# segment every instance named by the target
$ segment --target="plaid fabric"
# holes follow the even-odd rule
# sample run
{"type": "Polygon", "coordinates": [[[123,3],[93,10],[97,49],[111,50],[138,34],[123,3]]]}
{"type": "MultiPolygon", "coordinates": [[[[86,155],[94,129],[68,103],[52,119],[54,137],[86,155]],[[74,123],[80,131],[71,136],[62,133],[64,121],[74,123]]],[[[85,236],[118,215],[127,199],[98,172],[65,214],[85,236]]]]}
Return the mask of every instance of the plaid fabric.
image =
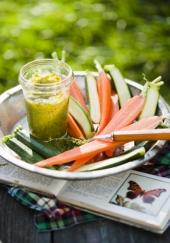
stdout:
{"type": "Polygon", "coordinates": [[[149,161],[139,168],[137,170],[147,173],[164,177],[170,178],[170,142],[167,142],[164,147],[156,156],[153,160],[149,161]]]}
{"type": "MultiPolygon", "coordinates": [[[[86,222],[97,220],[101,220],[102,218],[89,213],[84,212],[71,207],[69,207],[61,203],[55,198],[51,198],[43,197],[37,194],[31,192],[27,192],[18,188],[11,187],[13,188],[8,188],[8,193],[23,205],[28,207],[36,211],[35,218],[35,225],[39,231],[55,230],[62,229],[81,223],[86,222]]],[[[170,142],[167,142],[161,152],[151,161],[149,161],[139,168],[137,170],[147,173],[166,177],[170,178],[170,142]]]]}
{"type": "Polygon", "coordinates": [[[14,187],[10,187],[9,189],[8,187],[8,193],[17,200],[21,204],[39,212],[35,214],[35,225],[39,231],[55,230],[59,229],[63,229],[80,223],[92,221],[101,219],[101,218],[92,214],[85,212],[83,212],[79,210],[72,207],[69,207],[64,204],[60,202],[55,198],[50,198],[44,197],[35,193],[25,191],[22,189],[14,187]]]}
{"type": "MultiPolygon", "coordinates": [[[[74,225],[86,222],[88,222],[101,219],[101,217],[96,216],[92,214],[81,211],[71,208],[70,207],[67,213],[66,211],[63,215],[59,214],[58,215],[58,216],[49,217],[49,215],[47,214],[38,214],[35,218],[35,224],[38,230],[40,231],[55,230],[62,229],[73,226],[74,225]]],[[[61,208],[58,209],[61,210],[61,208]]]]}

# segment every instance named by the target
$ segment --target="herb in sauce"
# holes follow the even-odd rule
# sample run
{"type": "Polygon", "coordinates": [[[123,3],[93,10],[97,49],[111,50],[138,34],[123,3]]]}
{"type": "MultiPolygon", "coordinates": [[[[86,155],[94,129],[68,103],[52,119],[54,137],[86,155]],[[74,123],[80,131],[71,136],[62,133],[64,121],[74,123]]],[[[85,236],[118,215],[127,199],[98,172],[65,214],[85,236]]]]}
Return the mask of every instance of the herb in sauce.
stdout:
{"type": "MultiPolygon", "coordinates": [[[[62,90],[57,91],[56,93],[52,90],[53,91],[36,92],[31,96],[26,98],[27,117],[31,133],[35,136],[45,141],[55,138],[63,136],[66,134],[67,126],[67,116],[69,96],[62,90]],[[51,92],[51,96],[50,93],[51,92]]],[[[62,81],[61,77],[54,73],[50,73],[48,74],[34,74],[31,80],[35,84],[45,84],[58,83],[62,81]]]]}

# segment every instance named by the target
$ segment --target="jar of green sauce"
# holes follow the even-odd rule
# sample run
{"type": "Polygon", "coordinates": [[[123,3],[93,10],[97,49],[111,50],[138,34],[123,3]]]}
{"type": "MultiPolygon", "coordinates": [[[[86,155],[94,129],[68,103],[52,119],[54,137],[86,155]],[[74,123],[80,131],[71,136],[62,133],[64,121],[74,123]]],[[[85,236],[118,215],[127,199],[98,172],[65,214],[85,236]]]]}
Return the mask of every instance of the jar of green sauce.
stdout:
{"type": "Polygon", "coordinates": [[[21,68],[19,76],[19,81],[22,86],[25,102],[26,107],[28,124],[30,129],[31,134],[45,141],[64,136],[67,130],[67,118],[69,97],[69,93],[70,85],[72,81],[73,77],[73,73],[71,67],[63,61],[58,61],[54,59],[39,59],[28,63],[21,68]]]}

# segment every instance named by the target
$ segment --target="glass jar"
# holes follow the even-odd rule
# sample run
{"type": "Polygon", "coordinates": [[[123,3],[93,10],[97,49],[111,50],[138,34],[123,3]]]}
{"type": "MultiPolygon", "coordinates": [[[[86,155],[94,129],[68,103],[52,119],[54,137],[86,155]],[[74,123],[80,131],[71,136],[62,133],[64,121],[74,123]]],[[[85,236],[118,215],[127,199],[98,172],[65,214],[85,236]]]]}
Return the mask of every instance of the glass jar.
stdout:
{"type": "Polygon", "coordinates": [[[26,106],[27,118],[30,131],[31,134],[45,141],[48,141],[52,139],[61,137],[65,135],[67,130],[67,118],[69,98],[69,93],[70,85],[73,79],[73,73],[71,67],[66,63],[62,61],[58,61],[54,59],[38,59],[40,60],[35,60],[24,65],[20,70],[19,77],[19,81],[22,87],[26,106]]]}

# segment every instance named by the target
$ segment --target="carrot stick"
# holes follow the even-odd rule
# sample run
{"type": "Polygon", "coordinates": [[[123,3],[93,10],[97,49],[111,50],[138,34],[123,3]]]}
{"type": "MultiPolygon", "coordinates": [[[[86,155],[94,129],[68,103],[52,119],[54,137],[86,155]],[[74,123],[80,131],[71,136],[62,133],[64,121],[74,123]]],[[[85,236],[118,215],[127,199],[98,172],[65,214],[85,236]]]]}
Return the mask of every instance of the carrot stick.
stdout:
{"type": "Polygon", "coordinates": [[[153,129],[157,127],[162,121],[163,118],[159,116],[154,116],[150,117],[144,118],[130,125],[126,126],[119,130],[125,130],[123,131],[130,130],[136,130],[140,129],[138,130],[147,129],[153,129]]]}
{"type": "MultiPolygon", "coordinates": [[[[91,142],[90,142],[79,147],[74,148],[68,151],[66,151],[60,154],[47,159],[39,162],[35,164],[36,166],[43,167],[54,165],[60,165],[71,162],[72,161],[80,159],[85,158],[92,155],[94,156],[98,153],[111,149],[115,149],[119,146],[125,143],[123,142],[108,142],[96,140],[91,142]]],[[[148,124],[148,126],[144,126],[145,122],[143,124],[143,120],[140,121],[130,125],[126,127],[126,130],[133,130],[142,129],[153,128],[159,124],[162,120],[162,118],[158,117],[151,117],[153,118],[148,118],[149,120],[149,125],[147,121],[146,124],[148,124]]]]}
{"type": "Polygon", "coordinates": [[[70,90],[71,97],[72,95],[82,106],[84,108],[87,110],[88,110],[86,104],[85,99],[78,85],[75,80],[74,80],[71,85],[70,90]]]}
{"type": "Polygon", "coordinates": [[[106,156],[108,157],[112,157],[113,156],[113,152],[115,151],[111,150],[108,150],[106,151],[105,152],[106,156]]]}
{"type": "MultiPolygon", "coordinates": [[[[67,163],[76,160],[87,157],[93,155],[94,157],[97,153],[101,152],[118,147],[120,145],[124,143],[120,142],[108,142],[96,140],[91,142],[90,142],[79,147],[77,147],[65,152],[42,161],[39,162],[34,165],[41,167],[44,167],[52,165],[58,165],[67,163]]],[[[146,118],[132,124],[123,128],[122,130],[130,130],[147,129],[154,128],[158,126],[162,120],[162,118],[157,116],[153,116],[153,117],[146,118]]]]}
{"type": "Polygon", "coordinates": [[[67,130],[69,135],[76,138],[84,138],[84,137],[83,133],[74,119],[71,115],[72,114],[68,114],[67,123],[68,127],[67,130]]]}
{"type": "MultiPolygon", "coordinates": [[[[50,158],[46,160],[36,163],[36,165],[42,167],[55,164],[62,164],[73,161],[80,158],[84,157],[88,157],[88,155],[94,154],[108,150],[112,148],[112,146],[100,141],[93,141],[91,142],[86,144],[79,147],[65,152],[56,156],[50,158]]],[[[108,133],[109,133],[116,129],[118,130],[119,129],[130,124],[131,123],[137,118],[143,107],[144,102],[144,98],[141,96],[136,96],[131,98],[130,98],[126,104],[121,108],[111,120],[102,132],[101,134],[108,133]]]]}
{"type": "MultiPolygon", "coordinates": [[[[111,120],[114,116],[119,110],[119,103],[118,96],[119,95],[115,94],[111,96],[112,103],[111,118],[111,120]]],[[[111,150],[107,150],[109,151],[105,151],[105,153],[107,157],[111,157],[113,155],[113,151],[111,150]]]]}
{"type": "Polygon", "coordinates": [[[112,100],[111,104],[112,103],[111,118],[113,118],[113,117],[119,110],[119,102],[118,95],[116,94],[111,96],[111,102],[112,100]]]}
{"type": "MultiPolygon", "coordinates": [[[[58,155],[45,160],[39,162],[34,165],[41,167],[44,167],[52,165],[60,165],[68,163],[73,161],[77,159],[81,159],[93,155],[93,158],[97,153],[102,152],[107,149],[112,149],[115,145],[115,144],[110,142],[110,143],[102,141],[93,141],[78,147],[74,148],[68,151],[66,151],[58,155]]],[[[122,143],[117,143],[116,144],[116,145],[119,144],[118,145],[122,143]]]]}
{"type": "MultiPolygon", "coordinates": [[[[95,159],[95,163],[97,161],[103,160],[105,158],[103,154],[101,153],[94,156],[95,155],[92,155],[82,159],[75,160],[75,162],[69,167],[68,171],[73,171],[77,170],[77,169],[85,164],[89,163],[94,157],[94,160],[97,156],[98,157],[96,161],[95,159]]],[[[93,163],[92,161],[91,163],[93,163]]]]}
{"type": "Polygon", "coordinates": [[[88,156],[88,157],[76,160],[69,168],[68,171],[71,171],[69,172],[74,171],[85,164],[89,162],[87,161],[91,161],[89,160],[93,159],[94,155],[90,155],[92,156],[88,156]]]}
{"type": "MultiPolygon", "coordinates": [[[[159,125],[162,120],[162,118],[157,116],[153,116],[153,117],[146,118],[141,120],[140,122],[136,122],[120,130],[135,130],[150,129],[155,128],[159,125]]],[[[91,156],[76,160],[69,169],[68,171],[74,171],[78,169],[80,167],[84,165],[96,155],[97,154],[92,154],[92,156],[91,156]]],[[[125,143],[127,142],[120,143],[122,142],[115,142],[111,143],[113,144],[112,150],[108,150],[114,152],[116,148],[125,143]]]]}
{"type": "Polygon", "coordinates": [[[114,130],[118,130],[132,123],[139,115],[144,105],[144,100],[143,96],[138,96],[138,95],[129,99],[125,104],[114,116],[109,122],[105,128],[99,133],[101,134],[105,134],[109,133],[114,130]]]}
{"type": "Polygon", "coordinates": [[[102,70],[99,74],[98,80],[97,80],[99,91],[99,96],[101,111],[101,119],[97,133],[98,134],[100,133],[107,124],[110,118],[111,104],[111,86],[109,78],[108,78],[106,73],[103,71],[102,70]]]}

